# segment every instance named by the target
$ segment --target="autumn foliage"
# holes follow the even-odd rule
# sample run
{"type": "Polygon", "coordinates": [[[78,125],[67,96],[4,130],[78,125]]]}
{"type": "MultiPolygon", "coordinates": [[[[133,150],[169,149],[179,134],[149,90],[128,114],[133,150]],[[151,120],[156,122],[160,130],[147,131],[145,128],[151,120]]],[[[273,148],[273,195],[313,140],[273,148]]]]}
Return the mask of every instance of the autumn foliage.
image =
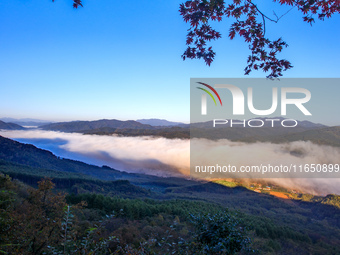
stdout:
{"type": "MultiPolygon", "coordinates": [[[[214,29],[211,24],[214,21],[221,21],[226,18],[235,20],[230,27],[228,36],[232,40],[237,35],[244,39],[248,45],[250,52],[247,62],[247,66],[244,70],[247,76],[252,70],[257,70],[261,69],[265,72],[270,72],[267,78],[276,78],[282,76],[282,72],[292,68],[291,62],[284,59],[279,59],[277,55],[289,45],[281,38],[274,40],[269,39],[266,35],[266,21],[277,23],[285,14],[279,17],[274,13],[275,18],[271,18],[261,11],[255,1],[247,0],[235,0],[231,1],[217,0],[190,0],[180,5],[180,13],[183,17],[184,21],[190,24],[186,40],[187,48],[182,56],[185,61],[186,58],[195,59],[204,59],[205,63],[210,66],[214,59],[216,54],[213,50],[207,43],[222,37],[221,33],[214,29]]],[[[303,20],[311,24],[315,21],[315,15],[321,20],[331,17],[334,14],[340,12],[340,1],[336,0],[331,0],[327,1],[321,0],[309,0],[305,1],[289,0],[272,0],[283,5],[287,5],[297,9],[303,13],[303,20]]]]}
{"type": "Polygon", "coordinates": [[[133,254],[138,255],[165,254],[233,254],[238,251],[249,251],[249,239],[247,233],[238,219],[232,216],[225,210],[221,210],[219,206],[199,202],[181,201],[169,201],[163,202],[122,199],[118,197],[107,197],[97,194],[67,195],[55,192],[55,186],[51,179],[42,179],[38,184],[38,189],[29,187],[0,173],[0,254],[49,254],[54,255],[79,254],[133,254]],[[206,235],[218,237],[218,243],[206,239],[206,235]],[[213,224],[211,217],[220,219],[223,223],[213,224]],[[199,233],[204,226],[204,237],[199,233]],[[213,253],[203,251],[208,250],[218,251],[213,253]],[[214,216],[216,212],[219,212],[218,216],[214,216]],[[200,239],[204,238],[204,245],[200,239]]]}
{"type": "MultiPolygon", "coordinates": [[[[73,6],[74,8],[78,8],[79,6],[83,7],[82,2],[82,0],[73,0],[73,6]]],[[[53,3],[55,0],[52,0],[53,3]]]]}
{"type": "Polygon", "coordinates": [[[38,189],[21,189],[14,184],[8,179],[1,177],[2,186],[5,186],[8,194],[8,199],[2,198],[3,203],[1,209],[7,214],[2,217],[4,221],[2,227],[6,229],[6,232],[2,233],[2,243],[9,254],[41,254],[44,249],[49,245],[54,245],[58,244],[61,221],[64,213],[63,208],[65,204],[64,194],[53,194],[52,190],[54,186],[50,179],[40,180],[38,189]],[[10,191],[13,190],[20,193],[20,199],[17,194],[10,191]]]}
{"type": "MultiPolygon", "coordinates": [[[[247,65],[244,70],[246,76],[253,70],[262,70],[269,73],[266,78],[277,78],[283,75],[282,72],[292,68],[291,62],[285,59],[280,59],[277,55],[289,45],[282,38],[274,39],[270,39],[266,34],[266,21],[276,23],[291,10],[295,8],[303,14],[302,20],[312,25],[315,21],[315,17],[322,20],[340,12],[340,0],[271,0],[274,2],[291,7],[287,12],[280,16],[275,14],[271,18],[263,12],[254,1],[250,0],[189,0],[184,3],[180,4],[180,15],[183,16],[184,21],[190,24],[187,35],[186,41],[187,47],[182,56],[183,60],[187,58],[192,59],[203,59],[209,67],[215,58],[216,53],[208,43],[213,40],[216,40],[222,37],[221,33],[212,27],[211,23],[215,21],[220,22],[224,19],[235,19],[229,29],[228,37],[232,40],[237,35],[244,39],[247,44],[250,51],[247,61],[247,65]]],[[[82,0],[73,0],[73,8],[83,7],[82,0]]]]}

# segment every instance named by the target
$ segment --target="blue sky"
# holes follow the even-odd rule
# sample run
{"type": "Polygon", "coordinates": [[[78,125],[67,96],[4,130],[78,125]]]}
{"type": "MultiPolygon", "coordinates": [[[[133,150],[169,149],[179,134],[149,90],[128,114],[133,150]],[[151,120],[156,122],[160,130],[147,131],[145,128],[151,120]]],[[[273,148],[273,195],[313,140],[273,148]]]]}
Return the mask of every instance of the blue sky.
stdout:
{"type": "MultiPolygon", "coordinates": [[[[189,121],[190,100],[189,89],[190,77],[230,78],[228,77],[244,78],[243,71],[248,53],[247,45],[239,38],[230,41],[227,37],[230,21],[218,24],[223,38],[213,44],[217,53],[216,58],[211,67],[206,66],[203,61],[195,60],[182,61],[181,55],[185,49],[185,38],[188,27],[178,12],[180,1],[174,0],[168,1],[150,0],[146,1],[84,0],[84,7],[77,10],[73,9],[71,0],[40,1],[26,0],[0,1],[0,89],[0,117],[35,118],[50,120],[91,120],[105,118],[127,119],[150,118],[163,118],[175,121],[189,121]]],[[[281,56],[290,60],[295,68],[285,73],[285,77],[339,77],[340,41],[339,29],[340,25],[339,15],[323,22],[317,21],[312,27],[302,21],[302,15],[293,9],[277,24],[268,24],[267,33],[272,38],[283,37],[290,45],[281,56]]],[[[279,16],[287,10],[277,5],[264,5],[260,8],[270,15],[274,9],[279,16]]],[[[263,72],[253,72],[249,77],[266,77],[263,72]]],[[[320,93],[326,88],[320,87],[313,88],[314,93],[320,93]]],[[[340,88],[333,88],[332,95],[340,95],[340,88]]]]}

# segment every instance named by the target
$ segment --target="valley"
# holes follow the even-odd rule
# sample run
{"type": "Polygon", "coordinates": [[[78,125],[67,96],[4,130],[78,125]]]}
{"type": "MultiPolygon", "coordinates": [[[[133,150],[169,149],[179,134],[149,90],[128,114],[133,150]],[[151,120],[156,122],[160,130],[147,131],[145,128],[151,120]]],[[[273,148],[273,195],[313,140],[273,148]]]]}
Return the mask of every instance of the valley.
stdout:
{"type": "MultiPolygon", "coordinates": [[[[247,231],[246,235],[251,241],[251,247],[257,254],[336,254],[340,252],[340,196],[333,194],[322,196],[294,188],[286,188],[267,179],[259,180],[218,179],[206,180],[193,179],[189,176],[177,173],[167,176],[142,172],[125,171],[108,165],[89,164],[55,155],[51,152],[27,143],[34,140],[26,138],[25,143],[16,141],[0,136],[0,155],[1,189],[4,195],[13,190],[17,200],[25,200],[25,190],[31,190],[32,194],[40,189],[41,180],[51,180],[54,187],[54,193],[63,192],[67,204],[83,215],[78,220],[84,224],[83,219],[90,224],[95,224],[105,216],[114,213],[114,218],[109,218],[104,221],[111,226],[102,229],[104,238],[109,233],[119,236],[119,242],[110,241],[111,248],[123,250],[121,254],[126,254],[127,249],[138,251],[140,240],[145,240],[148,248],[157,251],[157,247],[152,244],[150,235],[142,235],[148,229],[162,229],[176,233],[171,241],[175,244],[169,251],[177,252],[181,250],[178,240],[183,240],[187,248],[192,246],[194,242],[187,233],[195,230],[196,225],[192,223],[192,215],[199,217],[208,214],[218,215],[223,211],[225,216],[237,219],[247,231]],[[79,203],[84,203],[83,209],[76,209],[79,203]],[[174,220],[181,223],[174,226],[170,223],[174,220]],[[134,233],[132,237],[126,231],[134,233]]],[[[53,123],[41,128],[57,129],[52,132],[71,132],[85,138],[93,133],[103,138],[114,129],[123,138],[129,132],[134,132],[137,137],[146,130],[156,139],[171,138],[164,141],[185,141],[183,133],[189,135],[187,127],[171,126],[162,127],[132,122],[124,123],[117,121],[100,121],[93,123],[84,122],[70,123],[53,123]],[[102,130],[103,134],[97,134],[98,129],[102,130]],[[90,128],[86,133],[82,128],[90,128]],[[165,137],[164,132],[169,132],[165,137]]],[[[283,134],[279,129],[274,132],[281,133],[280,139],[274,140],[275,135],[266,130],[253,132],[249,130],[245,132],[241,131],[228,132],[230,140],[253,143],[260,140],[280,143],[302,139],[307,139],[316,144],[324,144],[338,146],[338,127],[321,127],[302,127],[291,132],[283,134]]],[[[57,147],[63,147],[71,142],[57,138],[57,147]]],[[[170,171],[164,160],[163,165],[158,163],[157,167],[165,167],[163,171],[170,171]]],[[[155,240],[166,240],[166,236],[160,234],[155,240]]],[[[52,140],[43,140],[42,145],[49,144],[52,140]]],[[[2,135],[11,133],[2,130],[2,135]]],[[[247,254],[245,247],[241,254],[247,254]]],[[[143,167],[150,167],[149,163],[143,167]]],[[[28,131],[35,132],[33,128],[28,131]]]]}

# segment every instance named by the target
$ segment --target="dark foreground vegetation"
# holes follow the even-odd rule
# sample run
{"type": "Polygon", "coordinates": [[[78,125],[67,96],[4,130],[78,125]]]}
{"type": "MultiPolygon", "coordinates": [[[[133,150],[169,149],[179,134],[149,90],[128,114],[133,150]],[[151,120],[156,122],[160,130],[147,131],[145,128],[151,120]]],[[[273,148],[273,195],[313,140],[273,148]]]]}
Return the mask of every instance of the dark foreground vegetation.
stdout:
{"type": "Polygon", "coordinates": [[[1,228],[0,233],[0,251],[4,254],[234,254],[238,252],[245,253],[253,252],[249,247],[250,239],[247,235],[247,229],[235,215],[220,207],[202,202],[191,202],[180,200],[157,202],[153,200],[124,199],[117,197],[107,197],[95,194],[69,195],[62,193],[53,193],[54,183],[49,179],[45,179],[39,182],[38,189],[32,188],[16,181],[12,181],[8,176],[0,175],[1,194],[0,201],[1,228]]]}
{"type": "Polygon", "coordinates": [[[340,198],[336,195],[317,197],[301,193],[296,199],[282,199],[266,194],[260,194],[241,187],[228,187],[215,183],[203,182],[178,178],[163,178],[139,174],[129,174],[106,167],[97,167],[70,160],[61,159],[46,151],[0,137],[0,206],[0,254],[250,254],[340,254],[340,198]]]}

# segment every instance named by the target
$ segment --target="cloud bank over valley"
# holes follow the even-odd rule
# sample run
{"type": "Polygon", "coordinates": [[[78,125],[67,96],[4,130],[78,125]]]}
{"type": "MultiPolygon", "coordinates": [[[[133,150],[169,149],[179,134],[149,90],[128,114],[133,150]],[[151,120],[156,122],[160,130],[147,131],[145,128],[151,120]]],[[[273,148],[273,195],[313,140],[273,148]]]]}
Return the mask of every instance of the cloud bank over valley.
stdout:
{"type": "MultiPolygon", "coordinates": [[[[20,130],[10,131],[0,130],[0,135],[20,142],[33,144],[39,148],[48,150],[60,157],[73,159],[100,166],[107,165],[118,170],[137,173],[143,173],[167,177],[172,176],[190,176],[190,146],[194,146],[198,146],[203,153],[202,158],[209,158],[209,162],[200,162],[204,164],[216,164],[221,157],[230,157],[235,165],[251,165],[260,164],[264,162],[274,164],[285,162],[297,164],[312,163],[340,163],[340,148],[314,144],[308,141],[300,141],[280,144],[264,143],[252,143],[234,142],[227,140],[211,141],[200,139],[193,139],[190,145],[190,139],[172,139],[149,137],[132,137],[89,135],[38,130],[26,130],[20,130]]],[[[273,178],[267,180],[285,187],[323,195],[331,193],[340,194],[340,178],[315,179],[309,178],[304,179],[284,178],[273,178]]]]}

